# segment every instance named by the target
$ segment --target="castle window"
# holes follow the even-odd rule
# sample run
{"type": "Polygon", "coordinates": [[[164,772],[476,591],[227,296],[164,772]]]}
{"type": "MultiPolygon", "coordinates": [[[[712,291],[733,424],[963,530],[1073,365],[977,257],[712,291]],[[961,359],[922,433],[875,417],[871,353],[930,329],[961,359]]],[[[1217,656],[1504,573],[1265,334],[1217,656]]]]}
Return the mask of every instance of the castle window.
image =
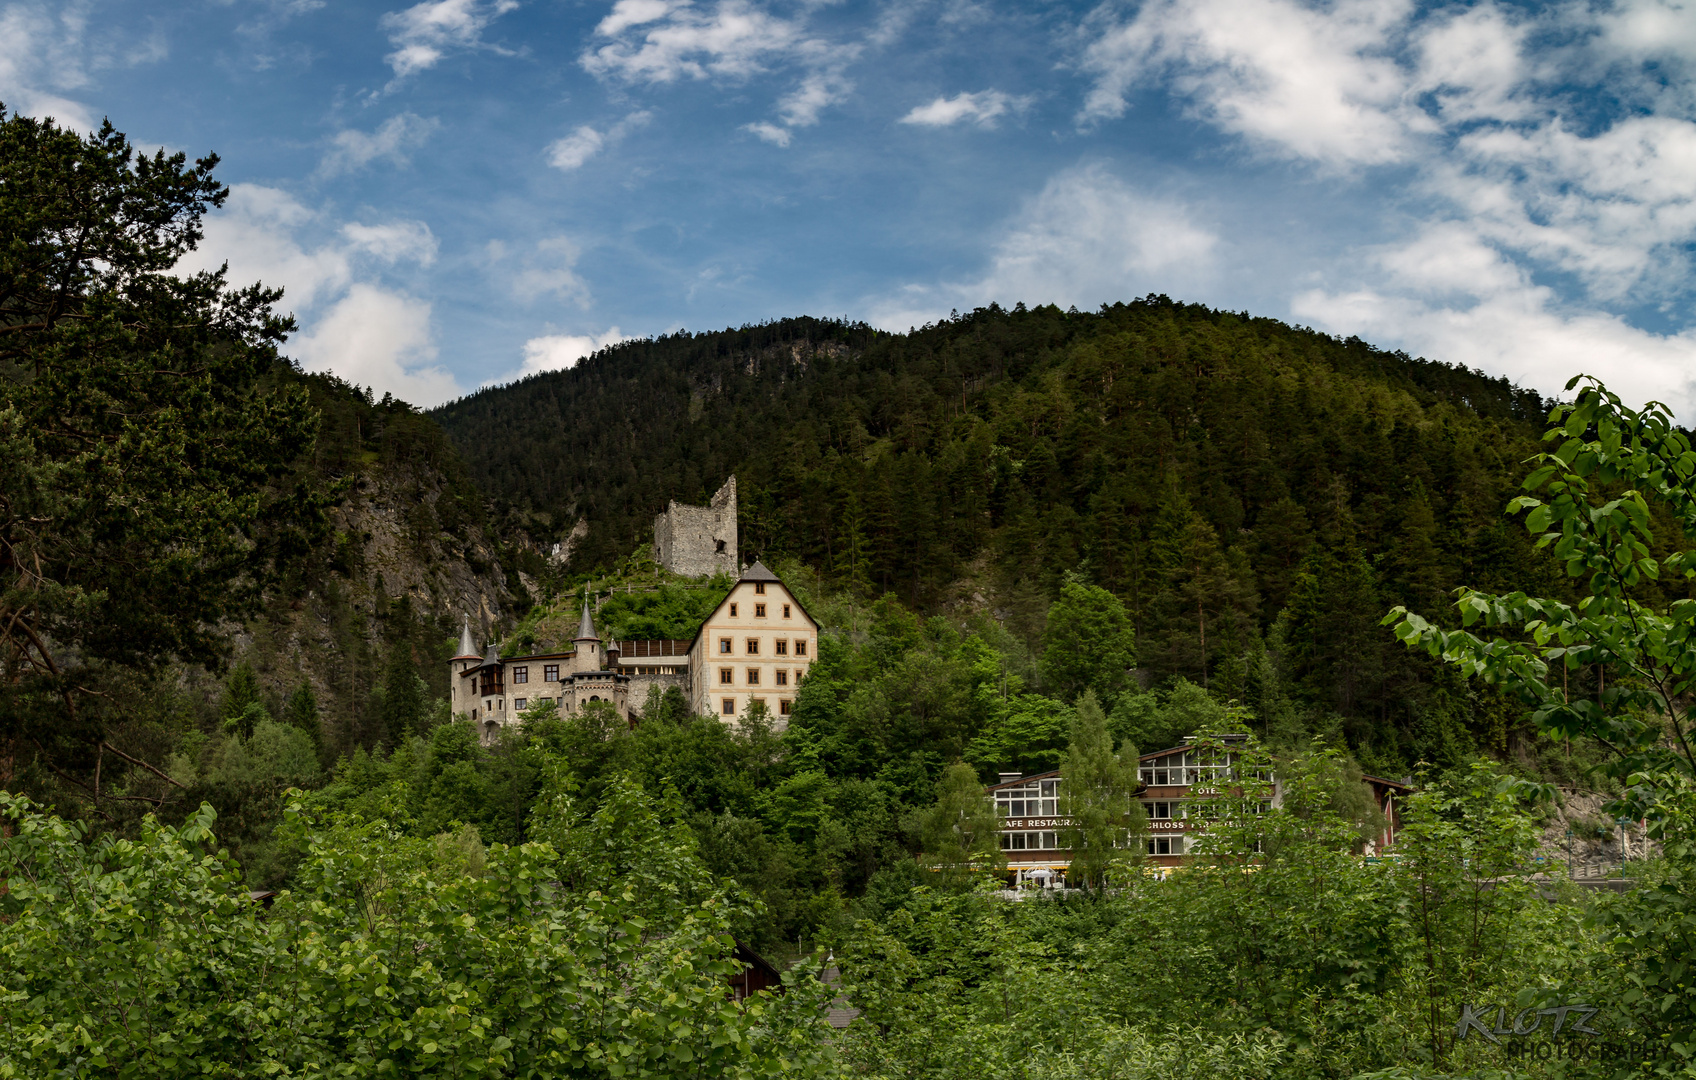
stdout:
{"type": "Polygon", "coordinates": [[[774,643],[774,651],[776,655],[787,655],[788,642],[784,639],[777,639],[774,643]]]}
{"type": "Polygon", "coordinates": [[[735,709],[735,703],[733,698],[724,698],[722,701],[722,710],[724,715],[734,715],[735,709]]]}
{"type": "Polygon", "coordinates": [[[478,709],[473,708],[472,713],[472,719],[476,720],[478,716],[478,709]]]}
{"type": "Polygon", "coordinates": [[[799,657],[807,655],[807,642],[804,640],[797,640],[795,643],[795,655],[799,657]]]}
{"type": "Polygon", "coordinates": [[[722,554],[726,552],[726,541],[721,539],[715,541],[715,553],[722,554]]]}
{"type": "Polygon", "coordinates": [[[779,686],[784,686],[788,684],[788,671],[780,669],[775,672],[775,684],[779,686]]]}
{"type": "Polygon", "coordinates": [[[735,602],[729,605],[729,616],[735,619],[738,615],[738,606],[735,602]]]}
{"type": "Polygon", "coordinates": [[[760,684],[760,670],[757,668],[747,668],[747,677],[748,685],[752,686],[756,686],[760,684]]]}
{"type": "Polygon", "coordinates": [[[559,665],[546,665],[544,668],[544,682],[559,682],[559,665]]]}
{"type": "Polygon", "coordinates": [[[783,618],[787,619],[791,617],[791,610],[790,605],[786,604],[783,607],[783,618]]]}
{"type": "Polygon", "coordinates": [[[528,670],[527,666],[518,666],[513,668],[513,682],[516,684],[525,684],[528,680],[528,670]]]}
{"type": "Polygon", "coordinates": [[[514,701],[515,711],[523,711],[527,706],[527,698],[516,698],[514,701]]]}
{"type": "Polygon", "coordinates": [[[729,654],[733,651],[731,638],[722,638],[719,643],[719,652],[722,654],[729,654]]]}
{"type": "Polygon", "coordinates": [[[756,594],[764,595],[766,590],[764,582],[755,582],[755,590],[756,594]]]}
{"type": "Polygon", "coordinates": [[[755,604],[755,616],[758,618],[762,618],[766,617],[766,605],[762,603],[755,604]]]}
{"type": "Polygon", "coordinates": [[[785,716],[791,715],[793,702],[788,699],[782,699],[779,704],[780,715],[785,716]]]}
{"type": "Polygon", "coordinates": [[[747,655],[759,655],[759,639],[751,637],[747,639],[747,655]]]}
{"type": "Polygon", "coordinates": [[[733,669],[727,668],[721,668],[719,671],[719,681],[721,685],[729,685],[733,684],[733,669]]]}

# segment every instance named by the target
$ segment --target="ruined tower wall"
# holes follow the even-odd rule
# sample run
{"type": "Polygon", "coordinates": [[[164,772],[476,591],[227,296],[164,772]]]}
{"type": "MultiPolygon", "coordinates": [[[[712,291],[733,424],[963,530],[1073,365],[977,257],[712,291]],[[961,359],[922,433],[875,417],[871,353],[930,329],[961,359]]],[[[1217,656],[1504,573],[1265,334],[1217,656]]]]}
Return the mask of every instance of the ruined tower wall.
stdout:
{"type": "Polygon", "coordinates": [[[671,501],[667,510],[656,517],[654,531],[655,560],[667,569],[680,575],[702,577],[722,572],[734,575],[740,571],[738,544],[738,526],[735,476],[731,476],[706,507],[691,506],[671,501]]]}

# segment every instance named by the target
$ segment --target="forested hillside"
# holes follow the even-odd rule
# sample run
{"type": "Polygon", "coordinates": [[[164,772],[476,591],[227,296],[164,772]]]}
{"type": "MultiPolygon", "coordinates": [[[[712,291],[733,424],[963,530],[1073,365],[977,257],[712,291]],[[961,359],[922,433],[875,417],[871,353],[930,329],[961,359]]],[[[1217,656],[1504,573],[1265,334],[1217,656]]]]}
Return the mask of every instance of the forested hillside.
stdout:
{"type": "Polygon", "coordinates": [[[1180,677],[1251,704],[1270,729],[1341,731],[1371,765],[1398,774],[1418,758],[1455,761],[1476,748],[1511,750],[1517,721],[1504,704],[1468,691],[1402,652],[1377,623],[1393,603],[1440,618],[1456,585],[1561,587],[1502,512],[1543,429],[1548,402],[1503,380],[1261,319],[1153,297],[1088,313],[988,307],[902,336],[813,319],[620,344],[565,370],[478,394],[433,412],[459,447],[478,486],[558,534],[586,520],[572,569],[606,565],[648,541],[652,516],[670,498],[700,502],[732,471],[739,477],[744,558],[789,556],[869,595],[890,591],[921,612],[985,611],[1039,651],[1046,609],[1069,574],[1111,590],[1132,612],[1142,682],[1167,686],[1180,677]]]}

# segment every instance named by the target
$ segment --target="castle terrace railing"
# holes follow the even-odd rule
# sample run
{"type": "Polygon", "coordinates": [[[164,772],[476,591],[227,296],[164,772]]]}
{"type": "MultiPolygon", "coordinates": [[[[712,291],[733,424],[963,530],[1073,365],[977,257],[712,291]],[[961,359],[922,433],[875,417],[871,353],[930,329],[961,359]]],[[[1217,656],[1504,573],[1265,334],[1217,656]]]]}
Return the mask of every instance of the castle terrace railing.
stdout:
{"type": "Polygon", "coordinates": [[[687,656],[690,642],[681,640],[656,640],[640,641],[633,640],[617,642],[622,660],[655,657],[687,656]]]}

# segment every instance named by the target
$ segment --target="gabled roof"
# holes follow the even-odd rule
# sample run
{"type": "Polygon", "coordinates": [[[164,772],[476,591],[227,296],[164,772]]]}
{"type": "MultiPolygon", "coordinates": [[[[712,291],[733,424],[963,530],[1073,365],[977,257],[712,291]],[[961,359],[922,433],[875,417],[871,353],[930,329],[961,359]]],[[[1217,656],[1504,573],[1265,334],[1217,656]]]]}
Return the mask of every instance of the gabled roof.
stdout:
{"type": "Polygon", "coordinates": [[[495,667],[500,665],[502,661],[499,655],[498,646],[495,641],[491,641],[482,662],[482,667],[495,667]]]}
{"type": "Polygon", "coordinates": [[[753,564],[746,568],[738,580],[742,582],[777,582],[781,583],[781,579],[774,573],[763,565],[760,561],[756,560],[753,564]]]}
{"type": "Polygon", "coordinates": [[[757,582],[776,583],[783,587],[801,613],[815,628],[822,629],[817,620],[813,618],[799,598],[781,579],[762,564],[757,559],[721,598],[709,614],[703,619],[694,636],[690,639],[688,652],[692,653],[706,624],[716,617],[734,592],[737,585],[757,582]]]}

